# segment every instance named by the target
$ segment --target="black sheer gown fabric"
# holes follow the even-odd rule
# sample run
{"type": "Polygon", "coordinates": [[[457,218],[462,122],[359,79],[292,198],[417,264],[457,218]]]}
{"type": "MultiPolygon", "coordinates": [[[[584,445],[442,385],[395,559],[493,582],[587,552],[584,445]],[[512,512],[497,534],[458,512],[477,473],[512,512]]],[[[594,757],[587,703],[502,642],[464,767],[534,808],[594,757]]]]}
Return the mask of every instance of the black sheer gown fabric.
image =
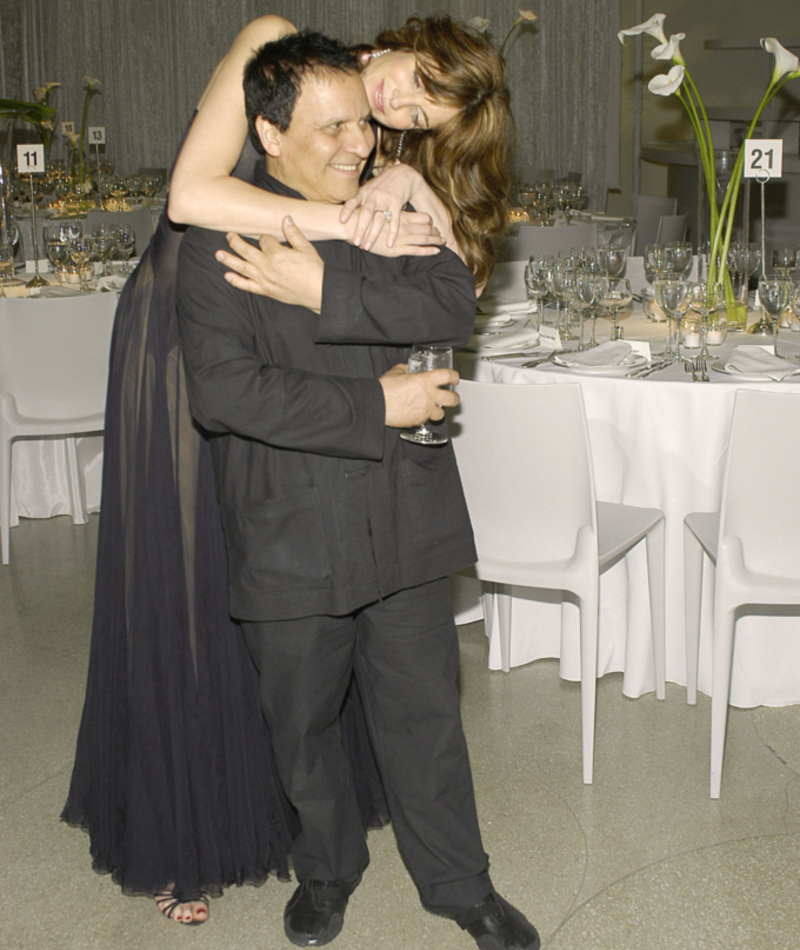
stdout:
{"type": "MultiPolygon", "coordinates": [[[[258,695],[258,678],[239,627],[228,617],[225,550],[208,444],[191,419],[186,394],[174,298],[178,249],[183,231],[171,225],[165,213],[151,242],[120,297],[111,349],[94,613],[87,687],[70,789],[62,819],[89,832],[94,870],[111,873],[127,894],[151,894],[174,885],[177,898],[188,901],[203,892],[218,896],[228,884],[262,883],[271,872],[288,878],[296,819],[280,785],[258,695]]],[[[354,683],[341,715],[341,730],[366,828],[384,825],[388,812],[354,683]]],[[[248,178],[246,158],[236,173],[248,178]]]]}

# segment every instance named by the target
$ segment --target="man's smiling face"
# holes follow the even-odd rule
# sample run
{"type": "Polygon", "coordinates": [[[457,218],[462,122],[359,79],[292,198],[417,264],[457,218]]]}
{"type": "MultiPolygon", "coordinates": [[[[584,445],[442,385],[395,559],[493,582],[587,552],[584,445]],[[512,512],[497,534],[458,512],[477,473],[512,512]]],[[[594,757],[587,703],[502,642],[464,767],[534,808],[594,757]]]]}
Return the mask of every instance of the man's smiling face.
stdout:
{"type": "Polygon", "coordinates": [[[308,199],[330,203],[341,203],[356,195],[361,173],[374,145],[374,136],[370,123],[371,114],[363,82],[357,73],[309,72],[304,78],[287,131],[281,132],[262,120],[256,120],[256,126],[267,154],[267,168],[270,174],[308,199]]]}

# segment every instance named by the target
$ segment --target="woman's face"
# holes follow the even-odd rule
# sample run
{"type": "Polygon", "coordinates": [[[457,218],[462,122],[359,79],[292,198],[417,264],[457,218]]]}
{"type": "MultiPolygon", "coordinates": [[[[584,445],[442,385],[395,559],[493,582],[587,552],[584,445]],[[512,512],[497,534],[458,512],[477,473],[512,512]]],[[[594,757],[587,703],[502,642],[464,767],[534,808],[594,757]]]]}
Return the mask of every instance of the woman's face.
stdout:
{"type": "Polygon", "coordinates": [[[411,51],[396,50],[370,60],[361,74],[366,90],[373,116],[380,123],[396,130],[417,129],[427,130],[439,128],[457,113],[457,107],[437,103],[428,96],[417,70],[416,58],[411,51]]]}

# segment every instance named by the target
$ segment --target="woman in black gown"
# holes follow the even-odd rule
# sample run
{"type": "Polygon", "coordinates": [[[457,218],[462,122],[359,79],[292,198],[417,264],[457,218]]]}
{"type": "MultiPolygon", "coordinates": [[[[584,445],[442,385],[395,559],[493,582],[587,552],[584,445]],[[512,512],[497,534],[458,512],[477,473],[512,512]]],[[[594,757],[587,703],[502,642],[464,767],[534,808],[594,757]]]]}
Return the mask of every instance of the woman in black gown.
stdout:
{"type": "MultiPolygon", "coordinates": [[[[231,883],[262,883],[271,872],[287,878],[296,820],[280,786],[258,698],[258,680],[238,626],[228,617],[225,551],[208,446],[189,415],[174,305],[177,254],[182,233],[165,215],[120,299],[111,350],[95,603],[87,689],[69,795],[61,818],[88,831],[94,869],[110,873],[126,893],[155,895],[163,912],[176,921],[200,924],[208,915],[205,894],[218,895],[231,883]]],[[[280,222],[288,210],[275,195],[269,207],[259,207],[247,182],[256,153],[246,147],[231,178],[231,150],[241,151],[246,129],[241,92],[242,69],[254,48],[294,28],[278,17],[262,17],[245,28],[215,73],[190,130],[171,185],[179,197],[176,213],[171,192],[170,214],[203,226],[280,234],[280,222]]],[[[291,213],[308,237],[358,239],[382,253],[433,253],[439,240],[426,215],[399,215],[409,198],[430,215],[448,243],[461,245],[480,280],[491,264],[467,196],[461,211],[463,233],[450,227],[451,210],[427,187],[419,173],[404,165],[364,189],[360,208],[346,223],[339,220],[339,209],[292,202],[291,213]],[[375,208],[395,208],[392,250],[379,232],[386,219],[375,208]]],[[[499,231],[498,200],[508,128],[508,108],[501,60],[483,38],[461,33],[448,21],[461,49],[484,61],[497,115],[491,133],[496,150],[477,142],[482,163],[495,154],[484,188],[494,216],[484,216],[484,232],[499,231]]],[[[357,693],[353,689],[342,712],[341,729],[366,827],[385,823],[386,808],[357,693]]],[[[395,78],[412,42],[408,34],[387,34],[383,42],[395,52],[381,63],[381,91],[395,78]]],[[[440,159],[421,155],[422,126],[410,136],[419,167],[440,159]]],[[[391,116],[416,130],[421,120],[410,97],[406,116],[391,116]]],[[[445,135],[431,122],[443,144],[460,133],[445,135]]],[[[435,104],[427,93],[419,101],[435,104]]]]}

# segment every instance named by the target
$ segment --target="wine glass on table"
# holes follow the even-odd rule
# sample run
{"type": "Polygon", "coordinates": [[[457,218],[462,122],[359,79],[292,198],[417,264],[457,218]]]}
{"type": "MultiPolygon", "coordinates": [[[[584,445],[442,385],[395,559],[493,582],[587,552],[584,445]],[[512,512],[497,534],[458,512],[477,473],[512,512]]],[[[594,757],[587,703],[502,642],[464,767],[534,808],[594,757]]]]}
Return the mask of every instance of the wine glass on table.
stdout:
{"type": "Polygon", "coordinates": [[[609,279],[607,293],[602,296],[599,302],[600,307],[611,311],[612,326],[610,340],[623,340],[623,329],[617,326],[617,321],[621,312],[632,303],[632,293],[629,279],[623,278],[609,279]]]}
{"type": "Polygon", "coordinates": [[[136,236],[134,230],[126,225],[116,228],[117,236],[117,251],[124,263],[119,273],[127,275],[131,273],[133,269],[130,267],[129,261],[135,250],[136,242],[136,236]]]}
{"type": "Polygon", "coordinates": [[[537,320],[541,323],[543,312],[543,302],[548,290],[548,268],[545,261],[534,256],[530,258],[528,263],[525,267],[524,276],[527,296],[535,302],[537,310],[537,320]]]}
{"type": "Polygon", "coordinates": [[[95,243],[95,248],[103,267],[102,276],[109,276],[110,272],[109,267],[109,259],[112,253],[117,247],[118,238],[116,229],[108,225],[97,225],[93,227],[92,235],[95,243]]]}
{"type": "Polygon", "coordinates": [[[576,292],[579,299],[585,306],[583,312],[585,318],[592,320],[592,329],[591,340],[583,346],[588,349],[597,345],[595,337],[598,302],[608,293],[608,277],[581,269],[576,276],[576,292]]]}
{"type": "MultiPolygon", "coordinates": [[[[413,345],[407,364],[407,371],[411,373],[426,372],[441,368],[453,368],[453,352],[451,347],[430,345],[413,345]]],[[[426,422],[413,429],[400,431],[400,435],[402,439],[422,445],[441,445],[447,443],[448,435],[432,430],[426,422]]]]}
{"type": "Polygon", "coordinates": [[[23,285],[24,281],[15,276],[15,266],[14,262],[16,247],[19,241],[19,228],[12,220],[7,228],[3,226],[0,235],[0,294],[5,295],[4,288],[23,285]]]}
{"type": "Polygon", "coordinates": [[[95,250],[93,238],[81,236],[72,240],[69,245],[69,256],[77,268],[79,276],[79,287],[81,292],[92,292],[86,275],[88,268],[88,262],[95,250]]]}
{"type": "Polygon", "coordinates": [[[61,284],[64,280],[66,264],[69,260],[69,238],[64,229],[58,226],[48,226],[43,229],[46,254],[52,266],[57,279],[61,284]]]}
{"type": "Polygon", "coordinates": [[[781,278],[789,279],[796,266],[796,250],[792,247],[779,247],[772,251],[772,267],[778,277],[781,278]]]}
{"type": "Polygon", "coordinates": [[[792,296],[792,281],[782,277],[763,277],[759,280],[758,287],[759,300],[763,311],[770,316],[771,320],[773,341],[773,351],[775,356],[779,357],[777,342],[781,315],[788,309],[792,296]]]}
{"type": "Polygon", "coordinates": [[[627,251],[619,244],[609,243],[611,244],[599,246],[596,251],[596,257],[607,274],[609,278],[619,278],[623,277],[625,270],[627,258],[627,251]]]}
{"type": "Polygon", "coordinates": [[[692,283],[689,290],[690,309],[700,316],[701,350],[698,359],[709,359],[708,345],[717,345],[723,341],[725,325],[715,324],[713,332],[710,327],[709,320],[710,315],[722,309],[724,305],[724,287],[720,284],[710,286],[704,282],[692,283]],[[709,337],[711,331],[714,335],[709,337]]]}
{"type": "Polygon", "coordinates": [[[668,316],[668,338],[664,358],[665,363],[684,361],[680,351],[680,340],[681,320],[689,305],[689,286],[685,278],[675,275],[657,278],[654,282],[654,289],[657,303],[668,316]]]}

